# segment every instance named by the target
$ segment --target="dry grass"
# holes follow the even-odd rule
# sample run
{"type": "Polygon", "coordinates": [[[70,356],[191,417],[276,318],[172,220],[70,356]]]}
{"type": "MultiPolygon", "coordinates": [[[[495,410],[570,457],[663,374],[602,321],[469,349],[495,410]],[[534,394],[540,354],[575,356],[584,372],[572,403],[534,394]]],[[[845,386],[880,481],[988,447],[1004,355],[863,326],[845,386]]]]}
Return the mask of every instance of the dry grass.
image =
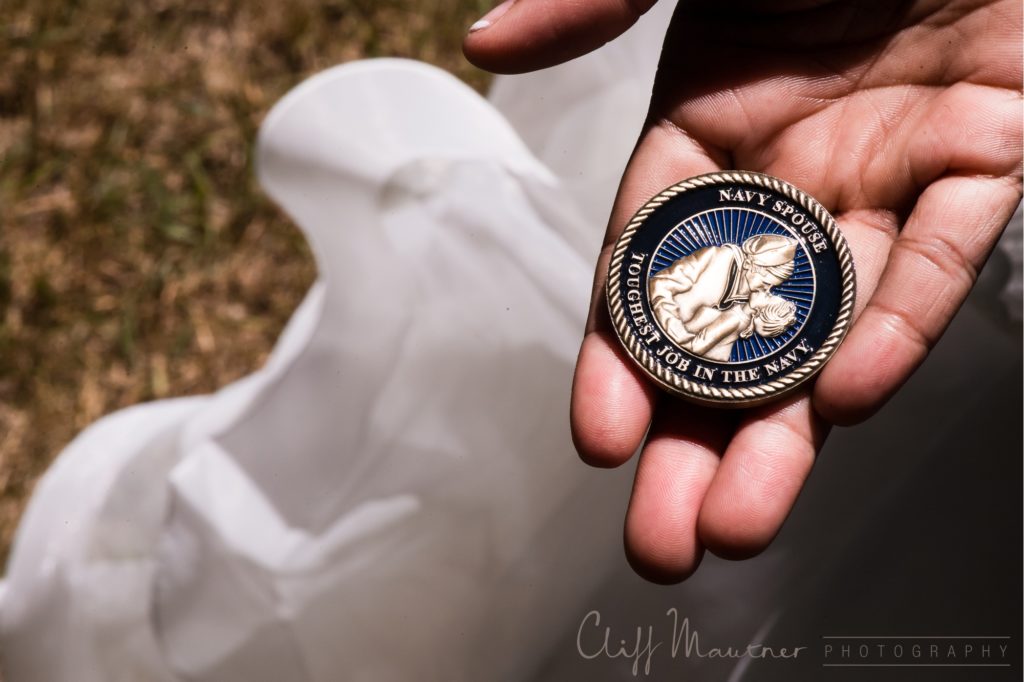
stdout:
{"type": "Polygon", "coordinates": [[[333,64],[367,56],[400,55],[434,62],[482,89],[487,78],[464,62],[459,47],[464,28],[492,4],[484,0],[285,0],[281,2],[156,0],[144,3],[121,0],[5,0],[0,6],[0,549],[5,557],[16,522],[38,476],[75,433],[102,415],[140,401],[207,392],[250,372],[264,361],[275,338],[316,274],[302,235],[262,196],[253,176],[251,152],[259,122],[275,101],[304,77],[333,64]]]}

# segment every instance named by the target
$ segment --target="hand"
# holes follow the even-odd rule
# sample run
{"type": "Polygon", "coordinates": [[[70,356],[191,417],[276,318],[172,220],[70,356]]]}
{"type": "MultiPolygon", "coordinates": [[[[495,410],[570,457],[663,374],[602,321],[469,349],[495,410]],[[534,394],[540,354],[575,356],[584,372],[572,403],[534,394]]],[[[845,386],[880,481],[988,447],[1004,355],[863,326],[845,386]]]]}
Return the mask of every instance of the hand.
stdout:
{"type": "MultiPolygon", "coordinates": [[[[573,435],[581,456],[594,466],[619,466],[643,444],[626,522],[626,552],[637,572],[658,583],[682,580],[695,569],[706,549],[730,559],[753,556],[765,548],[779,531],[832,424],[851,424],[867,418],[891,397],[921,363],[965,298],[1021,196],[1021,6],[1019,0],[969,1],[915,0],[728,2],[682,0],[667,33],[646,125],[622,181],[597,269],[592,307],[575,374],[571,412],[573,435]],[[811,193],[834,214],[853,251],[858,279],[856,319],[845,341],[814,384],[782,402],[740,413],[697,408],[661,395],[624,354],[610,326],[603,294],[610,248],[634,212],[652,195],[683,178],[724,168],[759,171],[780,177],[811,193]]],[[[627,29],[654,0],[516,0],[498,20],[466,38],[465,53],[477,65],[499,72],[530,70],[560,62],[594,49],[627,29]]]]}

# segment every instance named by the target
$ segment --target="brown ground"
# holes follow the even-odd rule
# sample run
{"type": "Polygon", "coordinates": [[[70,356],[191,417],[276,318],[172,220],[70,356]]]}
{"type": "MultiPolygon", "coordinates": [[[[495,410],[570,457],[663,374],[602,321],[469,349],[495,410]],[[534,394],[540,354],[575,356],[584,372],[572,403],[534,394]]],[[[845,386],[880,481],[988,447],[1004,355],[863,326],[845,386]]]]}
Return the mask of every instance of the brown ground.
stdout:
{"type": "Polygon", "coordinates": [[[18,518],[38,476],[76,432],[106,413],[142,401],[208,392],[254,370],[263,362],[280,330],[316,274],[302,235],[261,193],[253,177],[251,151],[261,119],[276,100],[305,76],[334,64],[367,56],[398,55],[434,62],[483,89],[487,78],[463,60],[459,46],[464,29],[492,4],[486,0],[234,0],[129,2],[125,0],[4,0],[0,5],[0,558],[5,558],[18,518]]]}

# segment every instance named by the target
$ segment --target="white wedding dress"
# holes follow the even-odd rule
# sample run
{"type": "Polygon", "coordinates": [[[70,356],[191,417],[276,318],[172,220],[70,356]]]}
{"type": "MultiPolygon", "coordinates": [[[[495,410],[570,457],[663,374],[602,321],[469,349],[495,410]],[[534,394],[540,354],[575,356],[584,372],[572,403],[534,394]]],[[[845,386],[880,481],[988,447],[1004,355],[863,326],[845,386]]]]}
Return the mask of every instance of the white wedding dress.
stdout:
{"type": "MultiPolygon", "coordinates": [[[[708,559],[694,580],[673,589],[647,585],[630,573],[621,551],[621,523],[632,477],[631,465],[614,472],[592,470],[578,462],[570,442],[567,413],[571,375],[588,305],[592,270],[616,186],[643,119],[669,6],[665,3],[619,40],[584,58],[545,72],[496,80],[489,102],[435,68],[398,59],[361,62],[330,69],[301,84],[273,109],[260,131],[258,176],[267,191],[306,233],[321,275],[286,328],[265,368],[211,395],[145,404],[105,417],[71,443],[41,480],[19,529],[0,598],[0,657],[6,682],[281,682],[632,679],[631,661],[584,659],[575,644],[582,617],[595,608],[625,632],[677,606],[710,638],[737,644],[787,631],[787,612],[814,609],[854,538],[878,518],[943,440],[912,449],[918,432],[942,430],[932,413],[914,421],[917,407],[970,386],[983,400],[1019,387],[994,368],[1019,351],[1015,327],[968,306],[969,331],[947,344],[984,340],[987,352],[941,351],[891,407],[866,427],[837,433],[779,543],[756,561],[734,564],[708,559]]],[[[754,668],[746,661],[661,661],[662,670],[695,670],[693,679],[740,679],[754,668]]]]}

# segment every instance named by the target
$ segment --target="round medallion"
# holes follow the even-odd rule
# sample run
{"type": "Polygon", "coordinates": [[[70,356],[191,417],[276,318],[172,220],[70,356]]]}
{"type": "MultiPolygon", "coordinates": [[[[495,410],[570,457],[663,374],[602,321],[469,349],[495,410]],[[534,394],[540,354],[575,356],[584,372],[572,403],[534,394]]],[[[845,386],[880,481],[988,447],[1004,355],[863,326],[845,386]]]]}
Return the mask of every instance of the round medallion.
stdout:
{"type": "Polygon", "coordinates": [[[607,286],[609,309],[618,336],[633,359],[665,390],[698,403],[725,406],[748,406],[777,398],[813,376],[833,354],[849,328],[855,294],[855,275],[851,253],[832,216],[812,197],[782,180],[763,174],[733,171],[697,176],[668,188],[647,202],[625,228],[613,251],[607,286]]]}

